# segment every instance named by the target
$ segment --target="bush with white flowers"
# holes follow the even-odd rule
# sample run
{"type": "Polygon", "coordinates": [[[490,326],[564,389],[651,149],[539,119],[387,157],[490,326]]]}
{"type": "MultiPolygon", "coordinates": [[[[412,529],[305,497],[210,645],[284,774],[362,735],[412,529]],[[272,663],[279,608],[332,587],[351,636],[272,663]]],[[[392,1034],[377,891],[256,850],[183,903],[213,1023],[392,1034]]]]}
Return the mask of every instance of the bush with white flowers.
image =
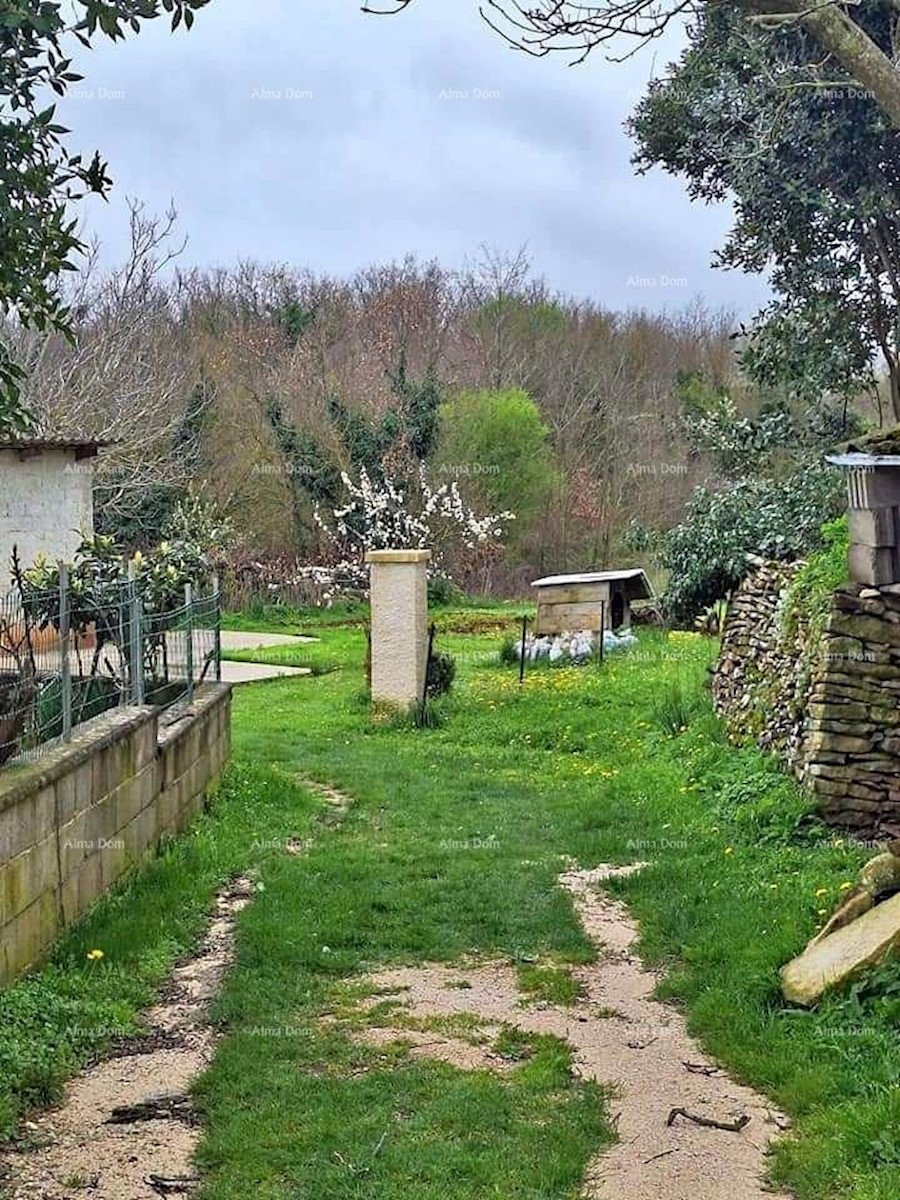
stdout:
{"type": "Polygon", "coordinates": [[[314,518],[328,539],[348,556],[383,549],[432,549],[432,568],[440,567],[444,552],[452,547],[462,547],[475,553],[499,551],[507,524],[516,517],[509,511],[488,515],[479,515],[462,500],[457,481],[449,481],[436,488],[431,487],[423,467],[408,488],[389,477],[376,481],[362,468],[357,483],[346,473],[341,474],[348,496],[347,504],[335,509],[327,519],[317,507],[314,518]]]}

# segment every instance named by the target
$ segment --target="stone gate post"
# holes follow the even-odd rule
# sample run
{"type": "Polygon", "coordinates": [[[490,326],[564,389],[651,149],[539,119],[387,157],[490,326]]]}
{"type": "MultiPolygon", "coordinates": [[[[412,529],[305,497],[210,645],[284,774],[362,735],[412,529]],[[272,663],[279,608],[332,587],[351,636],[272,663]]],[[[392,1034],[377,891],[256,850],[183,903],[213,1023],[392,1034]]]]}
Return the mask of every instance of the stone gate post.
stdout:
{"type": "Polygon", "coordinates": [[[367,552],[366,561],[370,567],[371,633],[371,699],[405,707],[421,699],[425,680],[427,649],[427,565],[431,557],[430,550],[380,550],[367,552]]]}

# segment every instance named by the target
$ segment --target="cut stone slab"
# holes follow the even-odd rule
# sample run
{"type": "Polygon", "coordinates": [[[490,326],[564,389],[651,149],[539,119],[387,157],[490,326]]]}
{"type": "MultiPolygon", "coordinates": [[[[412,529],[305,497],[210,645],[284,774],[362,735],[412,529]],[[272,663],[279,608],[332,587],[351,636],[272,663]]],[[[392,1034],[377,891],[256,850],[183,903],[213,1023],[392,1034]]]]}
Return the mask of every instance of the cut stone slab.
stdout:
{"type": "Polygon", "coordinates": [[[827,989],[853,977],[866,967],[877,964],[900,948],[900,892],[870,910],[847,926],[837,930],[822,941],[811,945],[799,956],[783,967],[780,975],[782,992],[787,1001],[806,1007],[814,1006],[827,989]]]}

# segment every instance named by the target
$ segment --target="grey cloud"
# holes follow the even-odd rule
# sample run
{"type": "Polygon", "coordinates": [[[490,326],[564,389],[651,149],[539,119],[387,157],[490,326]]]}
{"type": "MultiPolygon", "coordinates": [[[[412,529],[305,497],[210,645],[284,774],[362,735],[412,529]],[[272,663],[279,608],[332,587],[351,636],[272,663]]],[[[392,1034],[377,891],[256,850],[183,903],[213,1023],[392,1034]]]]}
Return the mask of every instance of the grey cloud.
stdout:
{"type": "MultiPolygon", "coordinates": [[[[197,265],[223,265],[244,258],[281,261],[337,273],[411,252],[458,266],[483,243],[514,250],[527,241],[536,268],[555,287],[614,306],[674,307],[699,293],[747,314],[766,297],[761,281],[712,270],[709,261],[729,222],[728,209],[691,206],[679,184],[659,173],[635,178],[622,123],[641,92],[653,62],[646,54],[620,66],[597,60],[579,68],[514,54],[479,21],[474,7],[457,0],[424,0],[403,17],[380,19],[361,15],[356,0],[330,0],[326,6],[291,0],[211,0],[188,35],[171,35],[161,22],[126,44],[106,45],[76,58],[86,76],[78,97],[60,106],[78,146],[106,156],[118,187],[112,205],[92,201],[83,208],[87,228],[99,236],[110,259],[123,251],[125,194],[159,210],[173,198],[190,241],[185,260],[197,265]],[[686,282],[660,287],[662,277],[686,282]],[[635,287],[630,278],[658,281],[635,287]]],[[[672,42],[657,54],[660,65],[678,51],[672,42]]]]}

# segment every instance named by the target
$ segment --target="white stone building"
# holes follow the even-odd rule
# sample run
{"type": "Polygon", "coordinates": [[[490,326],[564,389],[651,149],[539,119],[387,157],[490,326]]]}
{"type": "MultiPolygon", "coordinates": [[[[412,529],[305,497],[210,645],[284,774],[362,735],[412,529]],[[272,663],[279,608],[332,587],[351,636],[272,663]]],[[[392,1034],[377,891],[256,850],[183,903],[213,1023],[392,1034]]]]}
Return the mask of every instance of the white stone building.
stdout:
{"type": "Polygon", "coordinates": [[[0,442],[0,593],[11,585],[11,565],[13,546],[17,547],[21,565],[26,568],[40,555],[70,561],[84,534],[93,533],[93,470],[99,446],[96,442],[55,439],[27,439],[0,442]]]}

